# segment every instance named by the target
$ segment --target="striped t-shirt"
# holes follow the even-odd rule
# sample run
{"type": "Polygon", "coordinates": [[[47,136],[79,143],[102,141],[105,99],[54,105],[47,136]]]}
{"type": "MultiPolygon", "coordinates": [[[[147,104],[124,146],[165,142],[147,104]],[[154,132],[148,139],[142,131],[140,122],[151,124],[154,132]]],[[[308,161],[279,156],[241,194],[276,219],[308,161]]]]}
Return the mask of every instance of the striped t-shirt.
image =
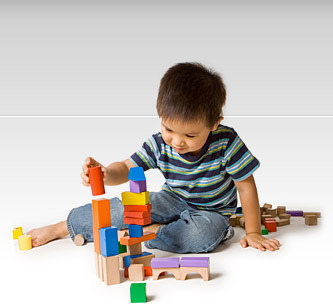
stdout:
{"type": "Polygon", "coordinates": [[[253,156],[244,143],[233,129],[219,124],[218,128],[210,133],[206,142],[199,154],[193,156],[189,153],[183,154],[179,154],[171,147],[164,142],[161,133],[154,134],[145,142],[140,150],[133,154],[130,158],[136,166],[141,166],[145,171],[149,169],[158,168],[167,180],[161,189],[172,192],[192,207],[199,209],[210,210],[216,211],[226,215],[235,213],[237,202],[237,191],[234,182],[243,180],[250,176],[260,165],[258,160],[253,156]]]}

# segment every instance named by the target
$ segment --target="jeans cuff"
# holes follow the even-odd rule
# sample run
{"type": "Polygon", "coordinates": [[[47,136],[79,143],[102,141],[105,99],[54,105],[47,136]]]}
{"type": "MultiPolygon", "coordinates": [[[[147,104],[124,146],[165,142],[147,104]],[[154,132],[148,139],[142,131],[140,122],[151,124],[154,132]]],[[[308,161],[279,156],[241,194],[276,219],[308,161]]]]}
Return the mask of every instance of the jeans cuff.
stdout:
{"type": "Polygon", "coordinates": [[[67,228],[69,235],[74,242],[74,240],[75,235],[71,222],[71,217],[74,210],[75,209],[72,209],[69,214],[66,221],[67,227],[67,228]]]}

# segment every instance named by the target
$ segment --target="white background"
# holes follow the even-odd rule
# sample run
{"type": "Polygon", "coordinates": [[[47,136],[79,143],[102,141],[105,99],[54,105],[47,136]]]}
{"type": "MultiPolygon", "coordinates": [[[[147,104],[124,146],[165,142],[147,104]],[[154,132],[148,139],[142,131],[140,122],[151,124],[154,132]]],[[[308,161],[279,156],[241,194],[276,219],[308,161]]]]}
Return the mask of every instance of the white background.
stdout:
{"type": "MultiPolygon", "coordinates": [[[[225,125],[233,126],[262,165],[255,175],[261,204],[266,202],[306,211],[321,211],[323,215],[318,226],[305,226],[302,219],[293,219],[291,224],[270,235],[279,239],[283,247],[277,252],[260,252],[254,249],[242,249],[238,243],[244,232],[239,227],[234,238],[211,253],[211,281],[204,282],[196,276],[182,283],[170,277],[156,281],[146,279],[148,299],[155,303],[186,302],[233,302],[238,301],[279,303],[283,301],[309,303],[326,300],[330,292],[328,276],[332,271],[332,255],[330,215],[332,211],[331,187],[333,118],[303,115],[333,115],[331,74],[332,68],[332,5],[327,1],[191,1],[0,1],[0,127],[0,157],[2,161],[0,179],[0,236],[2,240],[0,255],[1,283],[0,300],[13,303],[106,302],[129,303],[129,280],[119,285],[107,287],[96,278],[92,243],[78,248],[67,238],[27,252],[20,252],[11,236],[12,227],[23,226],[23,231],[64,220],[71,209],[91,200],[90,188],[82,187],[79,174],[85,157],[92,156],[104,164],[125,159],[138,149],[151,134],[159,131],[159,120],[155,117],[3,117],[12,115],[154,115],[159,81],[165,71],[176,62],[198,61],[216,69],[224,77],[228,92],[225,125]]],[[[146,173],[149,191],[158,191],[163,183],[161,173],[152,170],[146,173]]],[[[125,185],[107,188],[106,197],[118,196],[129,187],[125,185]]],[[[151,249],[159,257],[176,255],[151,249]]]]}

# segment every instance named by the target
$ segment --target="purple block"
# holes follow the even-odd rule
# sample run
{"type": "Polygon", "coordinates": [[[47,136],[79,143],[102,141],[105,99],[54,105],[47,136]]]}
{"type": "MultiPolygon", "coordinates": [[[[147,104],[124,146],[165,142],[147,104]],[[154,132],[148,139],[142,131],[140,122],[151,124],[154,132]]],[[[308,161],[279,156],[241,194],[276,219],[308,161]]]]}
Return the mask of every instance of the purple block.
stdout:
{"type": "Polygon", "coordinates": [[[173,257],[171,258],[153,258],[151,261],[151,267],[154,268],[178,268],[179,266],[179,258],[177,257],[173,257]]]}
{"type": "Polygon", "coordinates": [[[286,213],[291,215],[292,216],[296,217],[297,216],[302,217],[303,215],[303,211],[296,210],[298,211],[286,211],[286,213]]]}
{"type": "Polygon", "coordinates": [[[183,267],[209,267],[209,257],[182,257],[180,261],[180,266],[183,267]]]}
{"type": "Polygon", "coordinates": [[[146,180],[138,181],[134,181],[130,180],[130,192],[135,193],[139,193],[148,191],[145,189],[147,188],[146,185],[146,180]]]}

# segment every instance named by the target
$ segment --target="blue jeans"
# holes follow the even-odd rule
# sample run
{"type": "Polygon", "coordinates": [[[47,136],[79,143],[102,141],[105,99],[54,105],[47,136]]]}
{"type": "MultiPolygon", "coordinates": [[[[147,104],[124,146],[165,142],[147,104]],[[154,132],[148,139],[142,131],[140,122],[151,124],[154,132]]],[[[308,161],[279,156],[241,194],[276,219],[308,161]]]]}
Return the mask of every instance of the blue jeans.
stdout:
{"type": "MultiPolygon", "coordinates": [[[[159,192],[150,192],[150,201],[152,205],[151,215],[152,223],[162,223],[157,232],[155,239],[145,242],[146,248],[157,249],[178,253],[196,253],[213,251],[221,242],[229,239],[235,234],[232,228],[229,224],[228,217],[213,211],[198,210],[191,207],[172,193],[162,190],[159,192]]],[[[93,242],[92,208],[90,203],[74,209],[69,213],[67,220],[67,227],[70,236],[73,240],[76,234],[82,234],[87,242],[93,242]]],[[[128,228],[128,225],[123,223],[123,213],[124,209],[119,198],[112,198],[110,201],[112,226],[122,229],[128,228]]]]}

